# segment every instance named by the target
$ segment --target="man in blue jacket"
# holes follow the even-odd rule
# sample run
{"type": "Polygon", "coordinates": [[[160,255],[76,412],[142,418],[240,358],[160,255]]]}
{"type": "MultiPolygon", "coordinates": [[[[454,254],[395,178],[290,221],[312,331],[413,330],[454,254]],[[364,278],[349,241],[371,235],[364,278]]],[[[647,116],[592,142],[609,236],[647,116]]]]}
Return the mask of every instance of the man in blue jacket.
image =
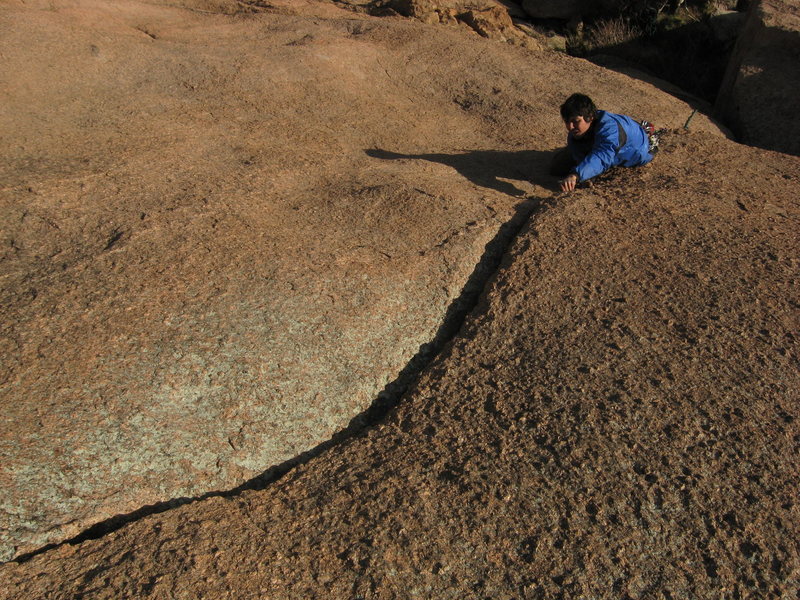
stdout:
{"type": "Polygon", "coordinates": [[[560,112],[568,132],[567,148],[555,155],[551,172],[555,175],[565,177],[560,181],[562,191],[573,191],[578,183],[584,182],[614,166],[632,167],[647,164],[654,158],[651,151],[656,142],[649,137],[654,127],[644,122],[644,126],[649,127],[647,132],[641,124],[630,117],[596,109],[595,105],[588,96],[581,94],[572,94],[561,107],[560,112]]]}

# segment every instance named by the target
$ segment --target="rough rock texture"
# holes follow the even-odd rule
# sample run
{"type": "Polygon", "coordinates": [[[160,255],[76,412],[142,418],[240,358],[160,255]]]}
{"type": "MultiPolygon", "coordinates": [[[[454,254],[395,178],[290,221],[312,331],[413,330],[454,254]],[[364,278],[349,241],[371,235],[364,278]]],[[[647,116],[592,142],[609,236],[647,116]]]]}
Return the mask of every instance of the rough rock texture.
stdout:
{"type": "Polygon", "coordinates": [[[552,200],[535,214],[514,245],[485,298],[456,339],[385,422],[313,459],[267,489],[203,501],[144,519],[100,539],[60,547],[23,563],[0,567],[0,598],[66,598],[438,598],[546,599],[567,598],[795,598],[800,590],[800,345],[798,338],[798,250],[800,158],[736,145],[701,133],[667,135],[661,154],[648,168],[613,173],[589,188],[552,200]]]}
{"type": "Polygon", "coordinates": [[[511,16],[517,16],[522,10],[510,2],[502,2],[498,0],[390,0],[385,6],[391,8],[400,14],[430,24],[464,25],[484,37],[515,43],[531,49],[540,49],[541,46],[537,38],[516,27],[511,16]]]}
{"type": "Polygon", "coordinates": [[[743,32],[738,39],[719,93],[716,108],[717,112],[734,130],[743,142],[761,147],[800,155],[800,122],[793,116],[797,113],[800,76],[800,3],[795,0],[752,0],[743,32]]]}
{"type": "MultiPolygon", "coordinates": [[[[399,18],[377,19],[341,9],[330,3],[293,0],[258,3],[183,0],[180,7],[123,0],[0,1],[0,348],[1,451],[0,554],[6,559],[70,537],[92,524],[151,504],[233,487],[321,443],[365,409],[439,328],[500,228],[552,193],[554,182],[542,178],[550,151],[564,138],[556,106],[574,90],[590,90],[600,104],[679,128],[691,108],[642,83],[563,56],[529,51],[448,28],[434,28],[399,18]]],[[[708,119],[697,117],[697,127],[717,131],[708,119]]]]}

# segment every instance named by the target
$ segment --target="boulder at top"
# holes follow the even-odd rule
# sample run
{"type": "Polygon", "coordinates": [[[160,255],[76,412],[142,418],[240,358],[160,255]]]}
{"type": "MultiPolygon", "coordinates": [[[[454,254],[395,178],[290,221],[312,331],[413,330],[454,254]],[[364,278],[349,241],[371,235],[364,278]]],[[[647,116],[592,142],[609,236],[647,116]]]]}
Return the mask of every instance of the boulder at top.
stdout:
{"type": "Polygon", "coordinates": [[[520,7],[511,1],[489,0],[390,0],[386,6],[405,16],[430,24],[466,25],[481,36],[516,43],[532,49],[537,49],[541,46],[536,39],[515,26],[511,16],[525,16],[520,7]]]}
{"type": "Polygon", "coordinates": [[[717,99],[716,111],[734,130],[742,142],[774,150],[800,155],[800,124],[796,117],[800,82],[800,3],[788,0],[752,0],[743,32],[738,39],[717,99]]]}
{"type": "MultiPolygon", "coordinates": [[[[565,137],[557,106],[573,91],[588,90],[600,106],[646,117],[664,127],[680,127],[692,109],[650,86],[581,61],[487,40],[454,28],[432,28],[421,23],[355,14],[327,2],[292,0],[257,3],[187,0],[180,3],[81,0],[59,3],[0,0],[0,283],[0,404],[4,421],[0,434],[0,553],[5,560],[76,535],[92,524],[154,504],[231,488],[330,439],[366,408],[436,333],[504,224],[553,194],[553,182],[545,174],[549,154],[565,137]]],[[[719,132],[707,118],[697,116],[694,127],[719,132]]]]}

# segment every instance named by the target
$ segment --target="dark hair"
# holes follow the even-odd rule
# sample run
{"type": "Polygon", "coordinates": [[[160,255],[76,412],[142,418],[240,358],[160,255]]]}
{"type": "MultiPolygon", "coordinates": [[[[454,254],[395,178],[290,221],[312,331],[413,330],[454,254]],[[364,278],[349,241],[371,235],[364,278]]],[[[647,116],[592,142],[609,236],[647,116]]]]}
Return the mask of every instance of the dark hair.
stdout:
{"type": "Polygon", "coordinates": [[[561,105],[560,110],[562,119],[566,122],[580,116],[588,121],[594,119],[597,111],[596,107],[592,100],[586,95],[577,93],[572,95],[561,105]]]}

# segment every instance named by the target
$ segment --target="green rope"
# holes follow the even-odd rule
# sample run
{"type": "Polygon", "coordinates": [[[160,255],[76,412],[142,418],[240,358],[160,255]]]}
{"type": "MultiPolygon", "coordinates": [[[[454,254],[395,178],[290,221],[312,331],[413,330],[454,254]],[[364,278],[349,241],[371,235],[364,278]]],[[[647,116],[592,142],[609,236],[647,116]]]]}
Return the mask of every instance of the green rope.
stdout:
{"type": "Polygon", "coordinates": [[[690,122],[697,112],[698,112],[697,109],[694,109],[686,121],[683,127],[684,129],[688,131],[690,122]]]}

